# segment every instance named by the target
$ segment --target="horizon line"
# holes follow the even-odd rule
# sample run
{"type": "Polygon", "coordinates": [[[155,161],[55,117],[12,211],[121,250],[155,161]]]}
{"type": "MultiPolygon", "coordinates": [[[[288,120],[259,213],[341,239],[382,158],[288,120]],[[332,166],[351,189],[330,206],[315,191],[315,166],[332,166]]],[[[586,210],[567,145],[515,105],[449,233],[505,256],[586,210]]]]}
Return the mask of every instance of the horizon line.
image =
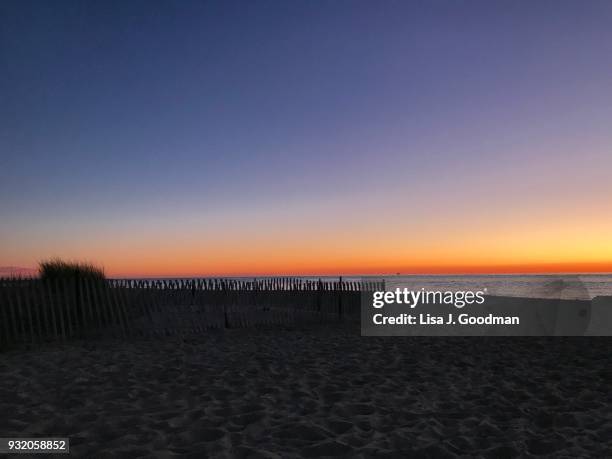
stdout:
{"type": "MultiPolygon", "coordinates": [[[[280,277],[371,277],[382,276],[386,277],[401,276],[467,276],[492,275],[612,275],[612,263],[538,263],[538,264],[518,266],[514,265],[502,265],[463,267],[455,267],[445,266],[435,267],[431,266],[420,269],[367,269],[363,271],[336,270],[289,272],[291,271],[269,272],[169,272],[161,272],[153,273],[135,272],[131,273],[118,270],[108,270],[106,274],[108,278],[165,279],[190,278],[250,278],[265,277],[269,278],[280,277]]],[[[11,276],[11,271],[15,274],[24,274],[23,270],[35,277],[39,269],[9,265],[0,267],[0,271],[8,271],[0,277],[11,276]]]]}

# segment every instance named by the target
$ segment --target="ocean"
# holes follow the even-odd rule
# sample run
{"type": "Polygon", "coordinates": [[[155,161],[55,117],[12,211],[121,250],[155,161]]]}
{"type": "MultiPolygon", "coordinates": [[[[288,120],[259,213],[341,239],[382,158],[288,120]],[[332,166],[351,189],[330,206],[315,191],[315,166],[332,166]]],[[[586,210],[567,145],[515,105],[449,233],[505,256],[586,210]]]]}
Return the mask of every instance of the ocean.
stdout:
{"type": "Polygon", "coordinates": [[[398,287],[414,290],[426,289],[432,291],[486,290],[489,295],[538,298],[577,299],[591,299],[597,296],[612,296],[612,274],[562,274],[560,275],[430,275],[390,276],[378,277],[385,280],[387,290],[392,290],[398,287]]]}

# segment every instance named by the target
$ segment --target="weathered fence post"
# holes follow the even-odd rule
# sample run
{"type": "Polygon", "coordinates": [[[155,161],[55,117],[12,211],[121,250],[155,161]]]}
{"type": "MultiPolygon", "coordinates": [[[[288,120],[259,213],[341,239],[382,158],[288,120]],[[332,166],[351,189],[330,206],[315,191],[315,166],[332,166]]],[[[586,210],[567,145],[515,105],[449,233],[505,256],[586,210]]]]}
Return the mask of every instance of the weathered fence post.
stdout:
{"type": "Polygon", "coordinates": [[[32,294],[34,299],[35,309],[35,315],[37,327],[37,338],[39,342],[43,342],[45,333],[44,331],[46,323],[46,318],[44,304],[44,297],[42,293],[42,288],[40,280],[37,279],[32,281],[33,284],[32,289],[32,294]],[[44,318],[42,317],[44,314],[44,318]]]}
{"type": "Polygon", "coordinates": [[[220,296],[223,298],[224,315],[225,319],[225,328],[230,328],[229,318],[228,316],[227,303],[228,303],[226,295],[226,286],[224,281],[222,281],[221,284],[221,289],[224,294],[220,296]]]}
{"type": "Polygon", "coordinates": [[[31,344],[34,345],[36,341],[35,336],[33,321],[33,317],[30,291],[30,283],[31,282],[27,281],[24,283],[23,294],[19,297],[23,296],[23,304],[26,310],[26,311],[31,344]]]}
{"type": "Polygon", "coordinates": [[[344,292],[343,285],[343,279],[341,275],[339,278],[338,303],[338,315],[340,320],[342,319],[343,311],[342,304],[344,292]]]}
{"type": "Polygon", "coordinates": [[[3,295],[0,298],[0,313],[4,331],[3,338],[0,343],[4,343],[7,348],[11,344],[10,337],[9,326],[8,303],[8,281],[2,280],[2,291],[3,295]]]}
{"type": "Polygon", "coordinates": [[[16,316],[17,324],[19,331],[19,336],[20,340],[25,340],[26,336],[25,326],[23,318],[23,313],[21,299],[22,282],[20,280],[17,287],[15,291],[16,305],[16,316]]]}
{"type": "Polygon", "coordinates": [[[66,338],[66,333],[64,320],[64,316],[62,304],[63,302],[60,293],[60,283],[57,277],[53,283],[53,285],[55,288],[53,300],[54,306],[57,306],[60,326],[61,338],[62,342],[64,342],[66,338]]]}

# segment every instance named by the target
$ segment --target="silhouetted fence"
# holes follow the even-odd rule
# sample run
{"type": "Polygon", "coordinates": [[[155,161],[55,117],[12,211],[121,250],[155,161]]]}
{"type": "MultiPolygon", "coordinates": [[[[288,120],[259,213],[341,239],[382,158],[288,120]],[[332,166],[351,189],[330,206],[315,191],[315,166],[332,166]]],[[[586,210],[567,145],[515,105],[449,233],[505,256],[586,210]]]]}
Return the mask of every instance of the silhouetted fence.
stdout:
{"type": "Polygon", "coordinates": [[[359,318],[361,292],[385,288],[380,283],[322,280],[309,280],[294,278],[274,278],[250,280],[216,279],[140,280],[100,280],[76,278],[47,281],[36,279],[0,279],[0,349],[27,342],[32,344],[109,335],[125,337],[135,336],[188,334],[199,333],[212,328],[229,328],[268,324],[290,324],[331,321],[346,318],[359,318]]]}

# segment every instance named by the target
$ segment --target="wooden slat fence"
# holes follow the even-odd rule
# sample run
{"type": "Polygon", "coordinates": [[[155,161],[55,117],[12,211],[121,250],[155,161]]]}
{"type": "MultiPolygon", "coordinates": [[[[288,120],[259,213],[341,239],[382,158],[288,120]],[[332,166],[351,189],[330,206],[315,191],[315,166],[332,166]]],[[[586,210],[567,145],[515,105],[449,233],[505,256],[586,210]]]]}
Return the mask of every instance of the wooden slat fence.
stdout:
{"type": "Polygon", "coordinates": [[[187,279],[153,280],[115,279],[103,281],[82,278],[55,280],[0,278],[0,349],[26,344],[36,345],[41,343],[106,336],[123,337],[161,335],[185,335],[201,333],[214,328],[233,328],[269,324],[294,324],[359,318],[361,292],[385,288],[380,282],[331,280],[309,280],[297,278],[273,278],[246,280],[226,279],[187,279]]]}

